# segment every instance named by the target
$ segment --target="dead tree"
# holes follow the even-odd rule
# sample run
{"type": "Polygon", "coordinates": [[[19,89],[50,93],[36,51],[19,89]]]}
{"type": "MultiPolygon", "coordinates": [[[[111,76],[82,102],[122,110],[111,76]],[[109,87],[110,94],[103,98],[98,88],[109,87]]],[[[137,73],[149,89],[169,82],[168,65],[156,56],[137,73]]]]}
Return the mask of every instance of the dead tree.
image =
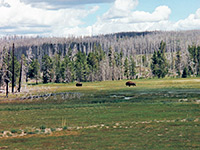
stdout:
{"type": "Polygon", "coordinates": [[[15,71],[14,68],[15,70],[14,65],[14,44],[13,42],[12,55],[12,93],[14,93],[14,83],[15,75],[15,71]]]}
{"type": "Polygon", "coordinates": [[[20,92],[21,86],[22,76],[23,62],[23,57],[21,57],[21,61],[20,72],[19,83],[18,92],[20,92]]]}

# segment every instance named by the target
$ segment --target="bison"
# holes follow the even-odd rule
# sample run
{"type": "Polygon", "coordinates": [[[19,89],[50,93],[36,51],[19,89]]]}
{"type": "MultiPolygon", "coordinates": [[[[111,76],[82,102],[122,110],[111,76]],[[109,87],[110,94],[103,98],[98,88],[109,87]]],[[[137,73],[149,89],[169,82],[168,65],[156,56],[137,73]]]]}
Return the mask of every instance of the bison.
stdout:
{"type": "Polygon", "coordinates": [[[127,81],[126,84],[126,86],[130,86],[128,87],[132,86],[136,86],[136,83],[135,83],[131,81],[127,81]]]}
{"type": "Polygon", "coordinates": [[[76,83],[77,88],[78,87],[81,87],[82,85],[82,83],[76,83]]]}

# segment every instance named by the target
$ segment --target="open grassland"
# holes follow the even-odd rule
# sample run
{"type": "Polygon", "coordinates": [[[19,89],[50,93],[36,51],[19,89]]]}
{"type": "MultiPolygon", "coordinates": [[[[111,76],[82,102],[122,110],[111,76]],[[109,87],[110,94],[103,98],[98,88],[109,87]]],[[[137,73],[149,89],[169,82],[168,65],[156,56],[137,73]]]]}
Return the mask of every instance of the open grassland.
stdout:
{"type": "Polygon", "coordinates": [[[20,95],[21,96],[38,95],[48,93],[66,93],[62,95],[57,95],[35,99],[21,100],[14,100],[13,98],[19,97],[19,95],[10,95],[10,99],[0,98],[0,149],[85,149],[117,149],[121,150],[128,149],[183,149],[200,149],[200,78],[188,78],[186,79],[151,79],[135,80],[137,87],[125,87],[125,80],[121,81],[111,81],[88,83],[83,83],[83,87],[75,87],[75,83],[65,84],[49,84],[29,85],[20,95]]]}

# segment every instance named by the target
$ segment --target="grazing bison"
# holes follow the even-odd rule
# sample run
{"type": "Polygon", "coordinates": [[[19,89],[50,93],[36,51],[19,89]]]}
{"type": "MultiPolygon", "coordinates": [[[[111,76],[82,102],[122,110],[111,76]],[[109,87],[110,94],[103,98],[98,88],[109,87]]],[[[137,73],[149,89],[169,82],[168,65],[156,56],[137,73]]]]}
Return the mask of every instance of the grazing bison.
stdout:
{"type": "Polygon", "coordinates": [[[81,87],[82,85],[82,83],[76,83],[77,88],[78,87],[81,87]]]}
{"type": "Polygon", "coordinates": [[[136,83],[135,83],[131,81],[127,81],[126,84],[126,86],[130,86],[128,87],[132,86],[136,86],[136,83]]]}

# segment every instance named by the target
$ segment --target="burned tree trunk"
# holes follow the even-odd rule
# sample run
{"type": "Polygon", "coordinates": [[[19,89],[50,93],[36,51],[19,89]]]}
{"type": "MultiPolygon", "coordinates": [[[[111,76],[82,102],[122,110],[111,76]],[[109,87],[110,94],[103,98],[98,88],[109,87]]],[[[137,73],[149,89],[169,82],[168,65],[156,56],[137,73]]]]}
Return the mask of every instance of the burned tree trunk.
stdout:
{"type": "Polygon", "coordinates": [[[14,66],[14,43],[13,43],[12,56],[12,93],[14,93],[14,84],[15,74],[14,71],[15,73],[14,66]]]}
{"type": "Polygon", "coordinates": [[[10,62],[9,55],[10,57],[9,51],[7,56],[7,60],[6,64],[7,62],[6,73],[5,81],[6,85],[6,96],[8,99],[9,87],[9,60],[10,62]]]}
{"type": "Polygon", "coordinates": [[[23,61],[23,57],[21,57],[21,61],[20,72],[19,83],[18,92],[20,92],[21,86],[22,77],[22,73],[23,61]]]}

